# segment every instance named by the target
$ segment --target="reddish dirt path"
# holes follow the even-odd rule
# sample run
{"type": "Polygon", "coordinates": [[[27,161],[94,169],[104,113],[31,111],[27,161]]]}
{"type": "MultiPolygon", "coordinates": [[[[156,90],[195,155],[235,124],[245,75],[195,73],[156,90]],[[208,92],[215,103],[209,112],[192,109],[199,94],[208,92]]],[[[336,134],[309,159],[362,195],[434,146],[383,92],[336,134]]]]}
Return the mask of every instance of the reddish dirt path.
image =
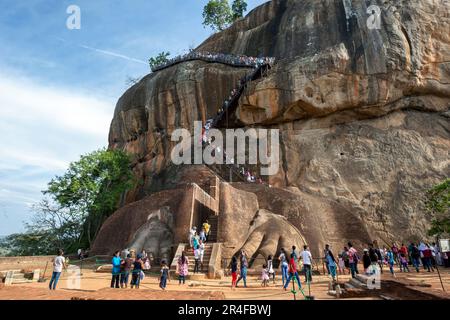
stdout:
{"type": "MultiPolygon", "coordinates": [[[[67,277],[64,273],[56,291],[48,291],[48,280],[44,283],[19,284],[0,288],[0,300],[60,300],[83,299],[108,300],[199,300],[222,299],[245,300],[293,300],[293,294],[289,291],[282,290],[279,277],[277,286],[272,284],[267,288],[262,288],[259,279],[255,277],[249,277],[249,289],[239,288],[231,291],[230,284],[231,280],[227,278],[223,280],[209,280],[193,281],[187,280],[186,285],[180,287],[177,280],[172,280],[168,285],[167,291],[163,291],[159,288],[157,278],[152,276],[146,277],[142,283],[140,290],[122,289],[109,289],[110,279],[110,274],[96,273],[84,270],[80,289],[69,289],[67,277]]],[[[442,289],[437,273],[416,272],[406,273],[398,273],[396,278],[385,272],[382,277],[383,280],[391,280],[411,282],[418,285],[431,285],[431,287],[417,287],[420,290],[440,293],[442,289]]],[[[328,299],[336,299],[327,293],[329,280],[327,276],[315,276],[311,289],[311,293],[317,300],[328,299]]],[[[450,292],[450,269],[441,271],[446,289],[450,292]]],[[[348,281],[349,275],[339,277],[340,282],[348,281]]],[[[304,292],[308,295],[308,288],[303,285],[304,292]]],[[[296,299],[303,299],[300,293],[296,299]]],[[[367,297],[366,299],[376,299],[376,297],[367,297]]]]}

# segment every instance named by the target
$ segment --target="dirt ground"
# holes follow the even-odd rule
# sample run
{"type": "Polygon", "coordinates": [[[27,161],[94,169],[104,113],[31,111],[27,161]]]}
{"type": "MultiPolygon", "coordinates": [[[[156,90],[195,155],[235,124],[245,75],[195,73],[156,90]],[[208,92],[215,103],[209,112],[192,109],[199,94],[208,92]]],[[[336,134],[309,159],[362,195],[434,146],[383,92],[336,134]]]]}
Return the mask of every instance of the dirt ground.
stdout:
{"type": "MultiPolygon", "coordinates": [[[[49,279],[43,283],[37,283],[15,284],[11,286],[0,288],[0,300],[69,300],[73,299],[114,300],[213,300],[221,299],[232,300],[293,300],[293,294],[289,291],[284,291],[281,286],[281,280],[279,276],[275,285],[271,283],[269,287],[262,288],[258,277],[248,277],[248,288],[240,287],[231,291],[230,284],[232,279],[214,280],[207,279],[201,280],[187,280],[185,285],[179,285],[175,278],[169,283],[166,291],[160,290],[156,276],[147,276],[141,284],[140,289],[113,289],[109,288],[111,276],[105,273],[98,273],[88,270],[84,270],[79,287],[72,287],[67,274],[63,273],[56,291],[48,290],[49,279]]],[[[389,274],[383,273],[382,280],[394,280],[402,282],[411,282],[418,285],[421,290],[437,292],[443,291],[437,273],[420,272],[398,273],[395,279],[389,274]]],[[[318,300],[332,300],[337,298],[328,295],[328,288],[329,280],[328,276],[314,276],[310,294],[318,300]]],[[[442,269],[441,273],[446,290],[450,293],[450,269],[442,269]]],[[[339,282],[349,281],[349,275],[340,275],[339,282]]],[[[309,295],[309,291],[302,278],[302,283],[305,294],[309,295]]],[[[297,299],[302,301],[303,295],[298,292],[297,299]]],[[[376,297],[358,298],[359,299],[377,299],[376,297]]]]}

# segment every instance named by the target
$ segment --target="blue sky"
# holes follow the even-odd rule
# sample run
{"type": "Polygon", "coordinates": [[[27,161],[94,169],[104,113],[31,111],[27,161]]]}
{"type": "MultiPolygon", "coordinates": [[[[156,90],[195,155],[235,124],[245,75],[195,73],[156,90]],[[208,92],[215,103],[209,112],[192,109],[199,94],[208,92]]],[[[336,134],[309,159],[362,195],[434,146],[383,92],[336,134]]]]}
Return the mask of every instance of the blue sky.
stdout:
{"type": "MultiPolygon", "coordinates": [[[[203,28],[201,12],[208,0],[86,0],[82,1],[48,0],[0,0],[0,236],[23,231],[23,222],[29,220],[31,213],[30,206],[40,200],[41,192],[52,177],[63,172],[71,161],[77,160],[80,155],[107,145],[109,126],[116,102],[127,87],[126,82],[128,77],[141,77],[149,72],[147,59],[162,51],[169,51],[174,55],[184,53],[187,49],[198,45],[211,34],[211,30],[203,28]],[[66,21],[69,16],[66,12],[69,5],[78,5],[81,10],[81,30],[69,30],[66,26],[66,21]]],[[[249,10],[267,0],[249,0],[249,10]]]]}

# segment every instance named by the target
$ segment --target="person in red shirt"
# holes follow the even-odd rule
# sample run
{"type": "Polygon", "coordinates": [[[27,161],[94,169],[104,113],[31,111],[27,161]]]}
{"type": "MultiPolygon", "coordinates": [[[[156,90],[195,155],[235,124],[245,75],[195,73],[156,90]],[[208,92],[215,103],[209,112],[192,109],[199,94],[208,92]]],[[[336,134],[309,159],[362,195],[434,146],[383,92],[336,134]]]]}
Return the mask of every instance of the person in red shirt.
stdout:
{"type": "Polygon", "coordinates": [[[427,243],[425,251],[424,249],[423,252],[423,256],[424,268],[429,272],[434,272],[434,270],[432,264],[432,251],[429,245],[427,243]]]}
{"type": "MultiPolygon", "coordinates": [[[[401,247],[398,252],[399,260],[400,269],[402,272],[402,268],[403,264],[401,262],[402,259],[401,258],[402,255],[407,258],[409,257],[408,252],[408,250],[406,246],[402,243],[401,247]]],[[[404,269],[403,271],[405,271],[404,269]]]]}
{"type": "Polygon", "coordinates": [[[297,269],[296,261],[294,252],[291,255],[291,258],[289,262],[289,274],[285,284],[284,285],[284,290],[287,290],[288,285],[289,286],[291,280],[295,275],[299,288],[301,288],[301,285],[297,269]]]}

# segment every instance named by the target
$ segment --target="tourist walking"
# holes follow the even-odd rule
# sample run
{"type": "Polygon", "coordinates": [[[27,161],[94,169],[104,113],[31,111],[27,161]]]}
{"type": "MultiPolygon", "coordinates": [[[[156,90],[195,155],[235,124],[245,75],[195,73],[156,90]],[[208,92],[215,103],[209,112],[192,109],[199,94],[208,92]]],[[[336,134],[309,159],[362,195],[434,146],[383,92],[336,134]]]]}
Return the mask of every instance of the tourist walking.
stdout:
{"type": "Polygon", "coordinates": [[[66,264],[65,259],[63,255],[64,254],[63,250],[59,249],[58,252],[57,256],[53,259],[53,271],[51,279],[49,285],[49,289],[52,290],[56,290],[56,287],[62,272],[63,268],[65,269],[67,267],[66,264]]]}
{"type": "Polygon", "coordinates": [[[303,270],[305,274],[305,281],[311,283],[312,281],[312,260],[313,262],[312,256],[309,250],[307,244],[306,246],[305,244],[304,249],[300,254],[300,258],[303,262],[303,270]]]}
{"type": "Polygon", "coordinates": [[[267,287],[269,282],[269,275],[268,268],[267,264],[264,264],[262,268],[262,273],[261,277],[262,283],[261,285],[264,287],[267,287]]]}
{"type": "Polygon", "coordinates": [[[203,227],[199,234],[199,239],[203,242],[207,241],[206,240],[206,233],[204,228],[203,227]]]}
{"type": "Polygon", "coordinates": [[[125,260],[122,261],[122,270],[120,278],[120,284],[121,288],[128,288],[129,279],[129,275],[133,264],[133,259],[131,258],[131,254],[128,253],[125,259],[125,260]]]}
{"type": "Polygon", "coordinates": [[[199,247],[197,246],[194,250],[194,270],[193,272],[194,274],[199,273],[200,269],[200,258],[199,247]]]}
{"type": "Polygon", "coordinates": [[[289,286],[291,279],[295,278],[297,282],[299,288],[301,288],[301,285],[298,272],[297,267],[295,256],[294,254],[291,254],[291,257],[289,261],[289,272],[288,277],[284,285],[284,290],[287,290],[288,285],[289,286]]]}
{"type": "Polygon", "coordinates": [[[288,277],[288,267],[289,265],[285,250],[286,249],[282,248],[279,257],[280,264],[282,276],[282,284],[284,285],[288,277]]]}
{"type": "Polygon", "coordinates": [[[241,251],[240,264],[240,275],[236,283],[236,288],[237,286],[241,280],[243,280],[245,289],[247,286],[247,275],[248,263],[248,259],[245,251],[243,250],[241,251]]]}
{"type": "Polygon", "coordinates": [[[412,263],[417,272],[420,272],[420,251],[417,246],[413,243],[412,244],[411,255],[412,263]]]}
{"type": "Polygon", "coordinates": [[[352,277],[353,278],[355,278],[358,273],[358,269],[357,267],[359,259],[357,251],[353,246],[351,242],[349,242],[348,245],[348,249],[347,254],[348,252],[349,266],[351,271],[352,277]]]}
{"type": "Polygon", "coordinates": [[[112,258],[112,271],[111,288],[120,288],[120,281],[121,265],[122,259],[121,261],[120,254],[120,250],[117,250],[112,258]]]}
{"type": "Polygon", "coordinates": [[[428,244],[426,244],[426,246],[424,250],[423,251],[423,257],[424,265],[425,269],[429,272],[434,272],[434,269],[432,265],[432,255],[433,253],[428,244]]]}
{"type": "Polygon", "coordinates": [[[192,240],[193,244],[193,246],[192,246],[194,251],[194,253],[197,248],[198,248],[200,239],[197,233],[195,233],[192,240]]]}
{"type": "Polygon", "coordinates": [[[337,263],[334,255],[330,248],[331,247],[327,244],[325,247],[325,262],[329,271],[329,273],[331,276],[333,281],[336,281],[337,271],[337,263]]]}
{"type": "Polygon", "coordinates": [[[195,226],[191,228],[189,232],[189,236],[188,236],[190,247],[192,248],[194,247],[193,242],[194,237],[196,233],[196,228],[195,226]]]}
{"type": "Polygon", "coordinates": [[[423,253],[426,249],[427,248],[425,244],[426,243],[420,242],[418,246],[418,248],[420,252],[420,257],[422,265],[426,271],[427,267],[426,266],[426,262],[425,260],[427,259],[424,259],[424,253],[423,253]]]}
{"type": "Polygon", "coordinates": [[[369,255],[369,251],[368,249],[364,249],[363,252],[363,258],[362,256],[364,272],[366,274],[370,274],[370,269],[369,269],[371,265],[371,260],[369,255]]]}
{"type": "Polygon", "coordinates": [[[186,276],[188,275],[189,261],[189,260],[184,251],[183,251],[181,256],[179,257],[178,261],[177,266],[179,277],[179,285],[183,284],[184,285],[185,284],[186,276]]]}
{"type": "Polygon", "coordinates": [[[136,289],[139,289],[141,278],[143,271],[144,267],[144,263],[143,263],[141,254],[138,254],[136,259],[133,263],[133,267],[131,284],[131,288],[132,290],[135,286],[136,289]]]}
{"type": "Polygon", "coordinates": [[[386,254],[387,261],[391,274],[395,277],[394,267],[395,261],[395,259],[393,251],[390,249],[389,248],[386,254]]]}
{"type": "Polygon", "coordinates": [[[344,263],[345,268],[349,270],[349,273],[351,273],[350,270],[350,265],[349,250],[347,246],[345,246],[344,249],[343,253],[342,251],[342,256],[344,263]]]}
{"type": "Polygon", "coordinates": [[[291,254],[293,254],[296,261],[299,259],[299,258],[296,251],[296,246],[292,246],[292,250],[291,254]]]}
{"type": "Polygon", "coordinates": [[[208,220],[206,220],[203,224],[203,226],[202,226],[205,231],[206,240],[204,241],[209,241],[209,238],[211,230],[211,225],[210,225],[208,220]]]}
{"type": "Polygon", "coordinates": [[[238,262],[236,256],[233,256],[232,258],[231,265],[231,269],[232,283],[231,287],[233,290],[236,286],[237,282],[237,276],[238,262]]]}
{"type": "Polygon", "coordinates": [[[274,285],[275,283],[275,272],[273,266],[273,260],[272,255],[270,255],[268,256],[267,267],[269,275],[269,277],[272,277],[273,283],[274,285]]]}
{"type": "Polygon", "coordinates": [[[170,281],[170,277],[169,268],[167,265],[167,264],[166,260],[162,260],[161,263],[161,269],[160,274],[159,285],[162,290],[166,290],[167,282],[168,281],[170,281]]]}
{"type": "Polygon", "coordinates": [[[199,242],[198,251],[200,263],[201,269],[202,272],[203,270],[203,263],[204,259],[205,245],[203,241],[201,239],[199,242]]]}
{"type": "Polygon", "coordinates": [[[408,265],[408,260],[404,253],[400,253],[401,272],[407,272],[409,273],[410,271],[408,265]]]}
{"type": "Polygon", "coordinates": [[[438,265],[440,265],[440,254],[438,246],[436,246],[436,243],[432,243],[432,244],[430,247],[430,248],[432,252],[432,258],[431,260],[433,268],[437,268],[438,265]]]}
{"type": "Polygon", "coordinates": [[[369,274],[375,274],[377,271],[379,264],[379,256],[372,242],[368,244],[369,248],[369,255],[371,263],[369,274]]]}
{"type": "Polygon", "coordinates": [[[383,273],[384,261],[384,259],[382,249],[379,248],[377,240],[374,240],[373,242],[373,246],[376,254],[377,256],[377,261],[380,272],[383,273]]]}

